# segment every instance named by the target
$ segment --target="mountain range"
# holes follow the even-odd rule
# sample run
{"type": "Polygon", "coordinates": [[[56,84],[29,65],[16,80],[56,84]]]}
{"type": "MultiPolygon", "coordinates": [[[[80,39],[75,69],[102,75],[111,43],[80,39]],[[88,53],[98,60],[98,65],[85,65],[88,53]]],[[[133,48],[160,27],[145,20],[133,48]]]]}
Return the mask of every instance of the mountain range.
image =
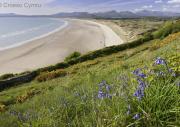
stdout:
{"type": "MultiPolygon", "coordinates": [[[[84,12],[63,12],[51,15],[31,15],[31,16],[52,17],[70,18],[133,18],[150,17],[180,17],[180,13],[170,12],[154,11],[144,10],[142,10],[137,12],[125,11],[118,12],[116,11],[98,12],[94,13],[84,12]]],[[[26,15],[20,15],[12,13],[7,13],[9,14],[0,14],[0,17],[11,17],[28,16],[26,15]]]]}

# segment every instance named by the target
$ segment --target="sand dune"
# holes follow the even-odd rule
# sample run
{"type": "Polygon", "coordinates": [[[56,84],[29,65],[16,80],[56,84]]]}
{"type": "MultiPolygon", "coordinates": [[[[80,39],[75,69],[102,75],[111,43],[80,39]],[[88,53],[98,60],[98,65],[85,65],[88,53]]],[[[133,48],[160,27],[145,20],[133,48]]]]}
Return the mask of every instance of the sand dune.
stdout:
{"type": "Polygon", "coordinates": [[[30,71],[38,68],[43,67],[61,62],[65,59],[64,58],[70,54],[75,51],[80,51],[78,52],[85,53],[94,50],[100,49],[106,46],[116,45],[118,44],[122,44],[123,42],[110,28],[104,25],[96,23],[91,21],[83,20],[75,20],[65,19],[69,21],[69,25],[62,30],[59,31],[40,39],[38,39],[20,46],[15,48],[8,49],[3,51],[0,51],[0,74],[11,73],[17,73],[26,71],[30,71]]]}

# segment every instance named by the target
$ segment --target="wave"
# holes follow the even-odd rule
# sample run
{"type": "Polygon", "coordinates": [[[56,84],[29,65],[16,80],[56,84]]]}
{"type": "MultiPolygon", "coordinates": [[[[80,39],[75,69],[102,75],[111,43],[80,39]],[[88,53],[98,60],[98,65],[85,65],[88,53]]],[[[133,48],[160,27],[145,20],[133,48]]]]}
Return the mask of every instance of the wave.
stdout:
{"type": "MultiPolygon", "coordinates": [[[[19,42],[17,43],[6,47],[0,48],[0,52],[1,51],[13,48],[18,47],[22,45],[33,41],[39,39],[43,38],[50,35],[63,29],[68,26],[69,23],[66,21],[62,21],[65,23],[56,29],[47,33],[33,38],[22,42],[19,42]]],[[[8,37],[16,36],[19,35],[23,33],[23,34],[28,32],[31,31],[36,30],[42,28],[42,26],[49,26],[50,24],[46,25],[44,25],[37,27],[32,28],[27,30],[15,32],[10,34],[8,34],[5,36],[4,34],[5,37],[9,36],[8,37]]],[[[1,38],[2,36],[2,35],[0,36],[1,38]]],[[[52,22],[51,25],[53,24],[52,22]]]]}
{"type": "Polygon", "coordinates": [[[12,37],[24,34],[34,31],[40,30],[41,28],[48,27],[54,24],[55,23],[51,23],[47,25],[43,25],[36,27],[35,27],[28,29],[20,31],[17,31],[10,33],[2,35],[0,35],[0,39],[12,37]]]}

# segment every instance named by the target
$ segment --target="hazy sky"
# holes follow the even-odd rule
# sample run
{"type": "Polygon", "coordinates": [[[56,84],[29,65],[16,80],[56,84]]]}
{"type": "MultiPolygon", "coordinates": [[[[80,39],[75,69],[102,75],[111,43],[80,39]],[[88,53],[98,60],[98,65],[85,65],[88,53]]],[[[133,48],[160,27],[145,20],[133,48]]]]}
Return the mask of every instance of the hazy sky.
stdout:
{"type": "Polygon", "coordinates": [[[107,11],[111,10],[124,11],[133,11],[146,10],[150,10],[167,11],[180,12],[180,0],[0,0],[0,13],[10,13],[31,14],[50,14],[60,12],[84,11],[92,12],[107,11]]]}

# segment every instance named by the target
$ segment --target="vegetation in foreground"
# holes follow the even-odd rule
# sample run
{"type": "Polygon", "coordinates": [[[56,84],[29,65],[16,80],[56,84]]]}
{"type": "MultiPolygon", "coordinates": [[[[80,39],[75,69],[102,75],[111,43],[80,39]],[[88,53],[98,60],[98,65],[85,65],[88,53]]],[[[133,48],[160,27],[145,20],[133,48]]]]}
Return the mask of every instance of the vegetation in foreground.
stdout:
{"type": "Polygon", "coordinates": [[[175,33],[168,36],[152,40],[141,45],[115,53],[111,53],[102,57],[76,64],[65,69],[59,69],[48,72],[44,72],[39,75],[41,80],[37,78],[33,82],[12,88],[6,90],[0,93],[0,111],[2,112],[0,115],[0,122],[2,127],[15,127],[19,126],[48,127],[56,126],[85,127],[99,126],[100,127],[113,127],[136,126],[154,127],[175,126],[180,126],[180,80],[179,76],[180,64],[180,57],[179,53],[180,49],[180,33],[175,33]],[[50,76],[58,73],[62,74],[56,77],[50,76]]]}

